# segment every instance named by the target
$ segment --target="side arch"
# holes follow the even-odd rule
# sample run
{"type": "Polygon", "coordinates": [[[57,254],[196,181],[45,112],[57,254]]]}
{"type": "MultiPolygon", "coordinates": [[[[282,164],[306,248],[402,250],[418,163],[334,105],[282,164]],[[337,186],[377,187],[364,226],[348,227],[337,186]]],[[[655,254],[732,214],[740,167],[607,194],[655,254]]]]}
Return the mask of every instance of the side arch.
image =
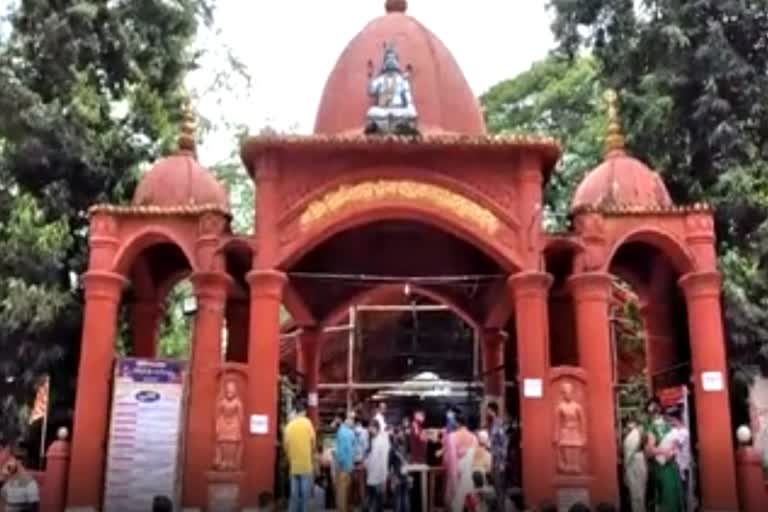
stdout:
{"type": "Polygon", "coordinates": [[[142,229],[128,237],[121,245],[114,259],[113,270],[122,275],[127,276],[138,255],[139,255],[145,250],[155,245],[166,243],[173,245],[181,251],[190,267],[193,271],[197,271],[197,264],[193,252],[187,245],[184,240],[171,230],[161,226],[151,226],[142,229]]]}
{"type": "Polygon", "coordinates": [[[666,230],[657,227],[645,226],[630,231],[615,241],[609,252],[604,264],[602,270],[608,273],[619,250],[628,244],[638,242],[653,247],[666,257],[674,269],[681,275],[694,271],[696,267],[695,259],[684,242],[666,230]]]}
{"type": "Polygon", "coordinates": [[[501,269],[510,274],[519,271],[521,267],[521,259],[512,243],[503,243],[504,237],[482,234],[473,225],[465,224],[440,209],[410,201],[396,200],[390,200],[347,208],[319,222],[288,243],[282,248],[277,267],[287,272],[305,255],[340,233],[380,221],[389,221],[393,220],[408,221],[434,227],[454,236],[481,251],[498,264],[501,269]]]}

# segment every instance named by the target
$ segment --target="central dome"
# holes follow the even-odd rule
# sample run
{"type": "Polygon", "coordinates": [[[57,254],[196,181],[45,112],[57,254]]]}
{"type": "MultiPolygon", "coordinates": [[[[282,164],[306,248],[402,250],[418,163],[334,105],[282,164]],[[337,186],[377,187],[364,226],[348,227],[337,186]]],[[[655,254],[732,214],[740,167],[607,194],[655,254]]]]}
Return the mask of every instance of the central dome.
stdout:
{"type": "Polygon", "coordinates": [[[365,126],[366,114],[372,102],[367,95],[370,65],[377,71],[381,66],[385,44],[393,43],[404,68],[409,68],[415,107],[419,117],[419,130],[423,133],[454,133],[472,135],[486,134],[484,119],[478,102],[455,59],[443,43],[431,32],[419,22],[405,13],[405,5],[390,6],[388,1],[388,13],[370,22],[348,45],[341,55],[327,81],[316,119],[315,134],[335,134],[347,132],[362,133],[365,126]]]}

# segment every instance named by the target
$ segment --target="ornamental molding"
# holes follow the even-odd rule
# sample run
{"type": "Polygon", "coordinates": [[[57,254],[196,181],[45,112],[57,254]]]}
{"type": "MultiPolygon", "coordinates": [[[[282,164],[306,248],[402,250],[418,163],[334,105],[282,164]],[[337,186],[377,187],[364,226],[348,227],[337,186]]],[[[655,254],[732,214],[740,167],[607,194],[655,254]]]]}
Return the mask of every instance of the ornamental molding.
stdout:
{"type": "Polygon", "coordinates": [[[489,235],[495,235],[499,231],[501,223],[497,216],[488,209],[463,195],[438,185],[411,180],[393,180],[381,179],[361,182],[353,185],[344,184],[337,187],[320,198],[311,202],[299,217],[299,224],[302,230],[307,230],[322,221],[351,206],[390,200],[401,200],[418,204],[425,204],[472,224],[489,235]]]}

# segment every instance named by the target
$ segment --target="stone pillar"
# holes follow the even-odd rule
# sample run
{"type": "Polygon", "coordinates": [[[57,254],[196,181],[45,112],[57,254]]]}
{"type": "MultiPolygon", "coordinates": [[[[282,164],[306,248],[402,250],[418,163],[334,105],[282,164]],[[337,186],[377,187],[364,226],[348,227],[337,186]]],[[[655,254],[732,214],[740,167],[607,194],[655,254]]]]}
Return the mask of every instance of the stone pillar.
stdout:
{"type": "Polygon", "coordinates": [[[619,504],[619,495],[617,471],[618,465],[617,454],[614,448],[617,435],[615,423],[616,415],[613,381],[614,365],[612,357],[612,345],[609,313],[613,279],[609,273],[579,273],[568,280],[573,299],[575,314],[576,333],[580,366],[585,370],[587,377],[588,472],[593,476],[591,490],[591,503],[605,502],[619,504]]]}
{"type": "Polygon", "coordinates": [[[248,370],[249,374],[246,416],[258,415],[267,417],[268,430],[267,434],[256,434],[248,433],[246,438],[245,461],[246,480],[249,484],[243,491],[243,504],[245,508],[256,507],[260,492],[273,492],[278,428],[277,418],[278,410],[278,395],[280,328],[280,308],[287,277],[281,272],[273,270],[256,270],[249,273],[247,277],[251,291],[250,325],[248,370]]]}
{"type": "Polygon", "coordinates": [[[57,440],[50,445],[46,453],[46,457],[45,478],[40,497],[40,510],[47,512],[63,512],[65,509],[65,505],[70,457],[70,447],[67,439],[68,433],[67,429],[62,426],[57,433],[57,440]]]}
{"type": "Polygon", "coordinates": [[[191,279],[196,297],[197,308],[195,318],[190,365],[190,384],[185,441],[186,446],[183,476],[183,505],[188,508],[205,509],[207,505],[207,493],[208,483],[206,475],[212,466],[214,450],[214,416],[218,387],[217,373],[222,364],[222,342],[221,335],[224,319],[226,301],[231,279],[228,275],[218,272],[200,272],[192,275],[191,279]]]}
{"type": "Polygon", "coordinates": [[[553,484],[554,466],[552,402],[547,393],[549,372],[548,292],[553,280],[549,274],[534,272],[522,272],[511,277],[508,282],[514,304],[519,373],[518,380],[521,391],[520,410],[523,480],[523,492],[528,503],[536,504],[553,498],[553,484]]]}
{"type": "Polygon", "coordinates": [[[226,360],[231,362],[246,363],[248,356],[249,309],[249,305],[246,301],[236,300],[228,302],[226,311],[228,340],[227,345],[226,360]]]}
{"type": "Polygon", "coordinates": [[[68,507],[89,508],[97,509],[101,507],[104,482],[107,435],[109,421],[110,383],[112,379],[118,308],[122,291],[127,281],[120,274],[104,271],[88,271],[83,278],[85,293],[85,306],[76,402],[73,422],[74,430],[67,500],[68,507]]]}
{"type": "Polygon", "coordinates": [[[152,358],[156,357],[158,345],[158,336],[160,325],[164,311],[161,302],[153,299],[154,300],[142,300],[131,305],[131,325],[133,336],[133,356],[141,358],[152,358]]]}
{"type": "Polygon", "coordinates": [[[505,349],[507,336],[503,331],[496,329],[488,329],[483,332],[482,340],[483,372],[484,395],[486,403],[494,402],[498,404],[501,417],[504,418],[505,376],[505,349]]]}
{"type": "Polygon", "coordinates": [[[320,333],[317,329],[309,328],[305,328],[300,336],[300,343],[298,349],[302,355],[302,363],[305,374],[305,385],[307,394],[308,404],[307,412],[309,417],[316,429],[319,427],[319,399],[318,388],[319,380],[320,338],[320,333]]]}
{"type": "Polygon", "coordinates": [[[679,284],[685,294],[692,359],[692,377],[694,381],[695,404],[698,438],[698,461],[702,506],[704,511],[735,511],[739,509],[738,502],[733,440],[731,433],[731,417],[729,403],[728,378],[720,298],[722,278],[718,272],[688,273],[680,279],[679,284]],[[705,378],[707,382],[706,390],[703,382],[705,378]]]}
{"type": "Polygon", "coordinates": [[[766,488],[765,477],[762,465],[762,456],[751,446],[740,447],[737,453],[737,461],[740,507],[740,512],[763,512],[768,510],[768,488],[766,488]]]}

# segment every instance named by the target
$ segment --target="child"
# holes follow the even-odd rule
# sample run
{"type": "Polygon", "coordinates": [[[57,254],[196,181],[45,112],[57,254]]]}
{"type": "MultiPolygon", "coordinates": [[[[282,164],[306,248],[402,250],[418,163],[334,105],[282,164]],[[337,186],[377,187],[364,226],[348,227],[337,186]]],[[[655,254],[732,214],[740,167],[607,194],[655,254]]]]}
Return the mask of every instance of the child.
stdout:
{"type": "Polygon", "coordinates": [[[315,480],[313,492],[310,501],[309,510],[313,512],[326,510],[326,491],[323,485],[323,478],[319,475],[315,480]]]}
{"type": "Polygon", "coordinates": [[[472,476],[474,488],[473,492],[467,494],[465,501],[465,509],[469,512],[487,512],[488,509],[486,495],[484,491],[485,485],[485,479],[483,473],[478,471],[475,471],[472,476]]]}
{"type": "Polygon", "coordinates": [[[275,508],[274,501],[272,494],[268,492],[262,492],[258,498],[258,512],[274,512],[275,508]]]}

